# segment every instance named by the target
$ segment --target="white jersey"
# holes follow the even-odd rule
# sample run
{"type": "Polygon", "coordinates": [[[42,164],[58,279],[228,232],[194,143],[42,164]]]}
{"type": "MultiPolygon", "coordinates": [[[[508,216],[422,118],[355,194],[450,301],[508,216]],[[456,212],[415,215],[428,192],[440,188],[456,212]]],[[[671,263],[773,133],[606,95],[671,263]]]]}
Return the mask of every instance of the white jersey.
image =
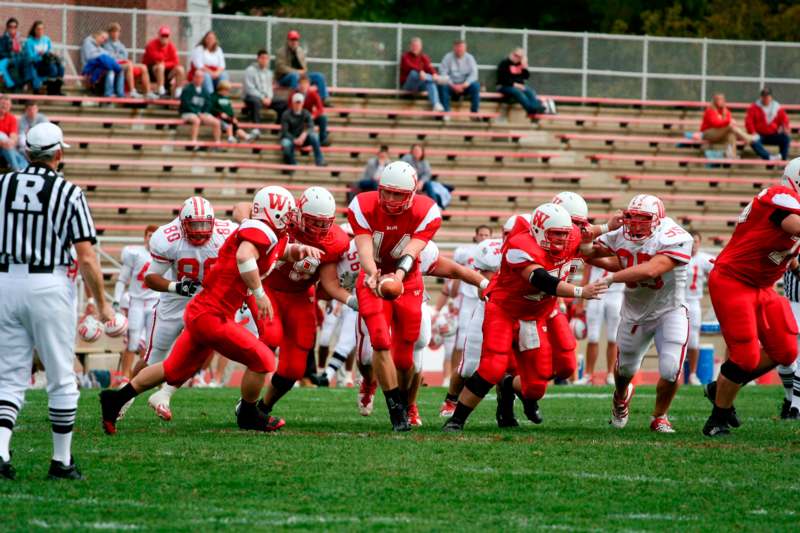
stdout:
{"type": "MultiPolygon", "coordinates": [[[[168,270],[162,275],[169,280],[176,281],[186,278],[202,281],[205,275],[217,260],[219,250],[225,241],[238,227],[236,223],[225,220],[216,219],[211,238],[201,246],[195,246],[185,239],[181,227],[180,221],[177,217],[171,222],[160,227],[153,234],[150,241],[150,251],[153,261],[150,268],[150,273],[159,273],[163,271],[163,267],[168,266],[168,270]]],[[[159,296],[158,312],[161,318],[173,317],[177,314],[181,316],[188,301],[187,297],[163,291],[159,296]]]]}
{"type": "MultiPolygon", "coordinates": [[[[609,272],[599,267],[594,266],[590,266],[589,283],[593,283],[606,277],[610,275],[609,272]]],[[[607,292],[622,292],[624,289],[624,285],[619,283],[613,283],[609,288],[607,292]]]]}
{"type": "Polygon", "coordinates": [[[432,241],[428,241],[428,242],[419,255],[420,266],[420,270],[423,275],[430,275],[432,270],[436,267],[439,257],[439,247],[432,241]]]}
{"type": "MultiPolygon", "coordinates": [[[[341,286],[348,290],[352,290],[360,273],[361,269],[357,248],[355,240],[351,240],[348,252],[344,254],[337,264],[337,275],[341,286]]],[[[423,275],[427,275],[435,266],[439,257],[439,250],[437,245],[433,241],[429,241],[419,255],[420,266],[420,270],[423,275]]]]}
{"type": "Polygon", "coordinates": [[[699,300],[703,298],[705,282],[710,272],[713,268],[712,260],[715,258],[712,255],[701,251],[692,257],[688,264],[687,271],[686,300],[699,300]]]}
{"type": "Polygon", "coordinates": [[[131,299],[146,300],[153,300],[158,298],[158,294],[146,286],[144,279],[151,262],[151,254],[144,245],[130,245],[123,248],[121,254],[121,266],[118,281],[128,288],[127,293],[131,299]]]}
{"type": "Polygon", "coordinates": [[[625,289],[622,310],[622,318],[635,323],[640,321],[656,319],[664,314],[685,304],[685,296],[687,275],[686,266],[691,258],[691,250],[693,242],[691,235],[670,218],[665,217],[651,236],[641,241],[631,241],[623,236],[623,227],[598,237],[599,242],[617,255],[623,268],[637,265],[648,261],[656,255],[663,254],[679,262],[678,266],[658,278],[628,285],[625,289]]]}
{"type": "MultiPolygon", "coordinates": [[[[471,244],[460,246],[454,250],[453,260],[460,265],[472,268],[477,251],[478,245],[473,243],[471,244]]],[[[459,294],[466,298],[472,298],[476,299],[479,297],[478,292],[478,288],[472,285],[463,282],[459,284],[459,294]]]]}

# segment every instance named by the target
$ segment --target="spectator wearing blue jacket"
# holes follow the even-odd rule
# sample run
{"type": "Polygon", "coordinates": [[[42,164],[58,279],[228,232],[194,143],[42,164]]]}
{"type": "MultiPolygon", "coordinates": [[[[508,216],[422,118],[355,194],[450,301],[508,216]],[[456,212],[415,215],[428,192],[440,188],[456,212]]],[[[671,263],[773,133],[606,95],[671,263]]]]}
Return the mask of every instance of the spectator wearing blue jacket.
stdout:
{"type": "Polygon", "coordinates": [[[110,39],[106,31],[97,31],[85,38],[81,46],[80,53],[82,67],[82,75],[86,77],[91,86],[96,87],[103,79],[103,97],[125,97],[125,82],[122,68],[117,62],[102,46],[110,39]]]}
{"type": "Polygon", "coordinates": [[[34,92],[39,91],[44,83],[46,85],[48,94],[61,94],[61,87],[63,83],[64,69],[59,57],[53,53],[51,40],[45,33],[44,23],[40,20],[36,20],[32,25],[24,45],[23,53],[28,69],[28,75],[34,92]]]}

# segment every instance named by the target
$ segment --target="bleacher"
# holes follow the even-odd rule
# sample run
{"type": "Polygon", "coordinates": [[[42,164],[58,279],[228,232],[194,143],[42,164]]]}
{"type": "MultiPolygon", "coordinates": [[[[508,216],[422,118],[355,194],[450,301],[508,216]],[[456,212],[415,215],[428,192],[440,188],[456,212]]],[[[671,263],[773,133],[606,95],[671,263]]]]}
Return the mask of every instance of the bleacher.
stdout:
{"type": "MultiPolygon", "coordinates": [[[[174,100],[148,102],[128,100],[101,107],[102,99],[82,95],[76,87],[68,87],[68,97],[39,97],[40,110],[61,125],[72,148],[65,156],[64,173],[86,189],[101,236],[108,238],[103,249],[114,256],[128,238],[138,238],[146,224],[169,222],[185,197],[201,193],[213,203],[220,217],[230,216],[233,203],[250,199],[255,190],[267,184],[282,184],[297,192],[314,183],[331,188],[343,212],[349,184],[359,178],[367,160],[385,143],[394,158],[407,152],[412,142],[424,142],[435,177],[455,187],[451,206],[445,212],[446,223],[438,238],[446,251],[469,240],[473,226],[484,222],[498,228],[511,213],[529,210],[561,189],[576,190],[585,196],[596,221],[623,207],[634,192],[655,192],[665,200],[668,215],[723,242],[738,214],[758,188],[773,182],[779,175],[783,162],[758,160],[748,148],[740,160],[707,160],[704,156],[705,143],[684,138],[683,132],[696,129],[703,109],[701,103],[558,97],[559,114],[528,118],[521,110],[487,94],[480,115],[470,114],[462,102],[445,121],[442,114],[429,112],[427,101],[390,91],[332,90],[332,107],[328,110],[333,145],[323,150],[329,167],[315,167],[310,156],[301,155],[298,167],[283,165],[275,126],[268,115],[258,142],[223,146],[225,152],[210,152],[210,137],[203,137],[197,152],[188,141],[188,128],[177,118],[174,100]]],[[[742,105],[734,105],[736,119],[743,120],[742,105]]],[[[788,109],[795,119],[800,110],[795,106],[788,109]]]]}

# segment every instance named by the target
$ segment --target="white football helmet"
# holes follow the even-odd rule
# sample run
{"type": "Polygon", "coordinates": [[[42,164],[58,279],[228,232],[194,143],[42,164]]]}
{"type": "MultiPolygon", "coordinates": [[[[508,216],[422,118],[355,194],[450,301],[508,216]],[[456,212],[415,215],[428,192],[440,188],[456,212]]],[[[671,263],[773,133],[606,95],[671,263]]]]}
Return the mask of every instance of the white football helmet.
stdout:
{"type": "Polygon", "coordinates": [[[650,237],[657,229],[665,215],[665,211],[663,203],[658,197],[651,195],[641,194],[633,197],[630,201],[626,210],[623,211],[623,234],[626,239],[633,241],[641,241],[650,237]]]}
{"type": "Polygon", "coordinates": [[[473,265],[477,270],[492,272],[497,272],[500,268],[502,257],[502,239],[486,239],[477,245],[473,265]]]}
{"type": "Polygon", "coordinates": [[[784,167],[781,183],[782,185],[791,189],[800,194],[800,157],[797,158],[793,159],[784,167]]]}
{"type": "Polygon", "coordinates": [[[305,190],[299,199],[298,204],[300,213],[299,230],[312,239],[323,238],[328,232],[335,221],[336,205],[335,200],[331,193],[325,188],[316,186],[312,186],[305,190]]]}
{"type": "Polygon", "coordinates": [[[531,220],[531,214],[527,213],[519,215],[513,215],[507,219],[503,226],[503,238],[507,237],[514,227],[517,221],[518,217],[521,217],[525,220],[530,224],[531,220]]]}
{"type": "Polygon", "coordinates": [[[574,224],[580,228],[583,228],[589,225],[588,210],[586,202],[579,194],[569,191],[564,191],[559,193],[552,199],[552,203],[559,205],[565,208],[570,215],[574,224]]]}
{"type": "Polygon", "coordinates": [[[541,248],[554,258],[562,258],[566,252],[573,229],[573,225],[570,215],[562,206],[552,203],[545,203],[536,208],[532,214],[531,233],[541,248]]]}
{"type": "Polygon", "coordinates": [[[268,186],[259,190],[256,194],[253,201],[252,216],[253,219],[263,221],[275,231],[280,232],[285,231],[296,209],[295,200],[289,191],[282,187],[278,186],[268,186]]]}
{"type": "Polygon", "coordinates": [[[209,201],[199,196],[193,196],[184,201],[180,214],[181,225],[184,235],[191,245],[200,246],[204,244],[211,238],[213,231],[215,219],[214,209],[209,201]]]}
{"type": "Polygon", "coordinates": [[[417,187],[417,172],[410,164],[404,161],[395,161],[385,166],[380,176],[378,188],[379,202],[383,210],[390,214],[399,214],[411,207],[417,187]],[[390,193],[393,198],[388,198],[390,193]]]}

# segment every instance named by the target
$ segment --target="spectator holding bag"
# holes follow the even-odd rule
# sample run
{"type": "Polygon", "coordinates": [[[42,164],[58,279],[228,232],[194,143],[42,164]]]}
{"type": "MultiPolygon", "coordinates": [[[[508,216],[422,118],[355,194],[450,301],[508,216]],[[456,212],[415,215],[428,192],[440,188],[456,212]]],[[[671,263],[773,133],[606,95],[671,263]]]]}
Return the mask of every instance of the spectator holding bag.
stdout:
{"type": "Polygon", "coordinates": [[[33,91],[38,92],[44,84],[49,95],[60,95],[63,83],[64,69],[59,57],[53,53],[51,40],[45,33],[44,23],[40,20],[36,20],[32,25],[23,48],[24,59],[28,70],[28,78],[31,82],[33,91]]]}

